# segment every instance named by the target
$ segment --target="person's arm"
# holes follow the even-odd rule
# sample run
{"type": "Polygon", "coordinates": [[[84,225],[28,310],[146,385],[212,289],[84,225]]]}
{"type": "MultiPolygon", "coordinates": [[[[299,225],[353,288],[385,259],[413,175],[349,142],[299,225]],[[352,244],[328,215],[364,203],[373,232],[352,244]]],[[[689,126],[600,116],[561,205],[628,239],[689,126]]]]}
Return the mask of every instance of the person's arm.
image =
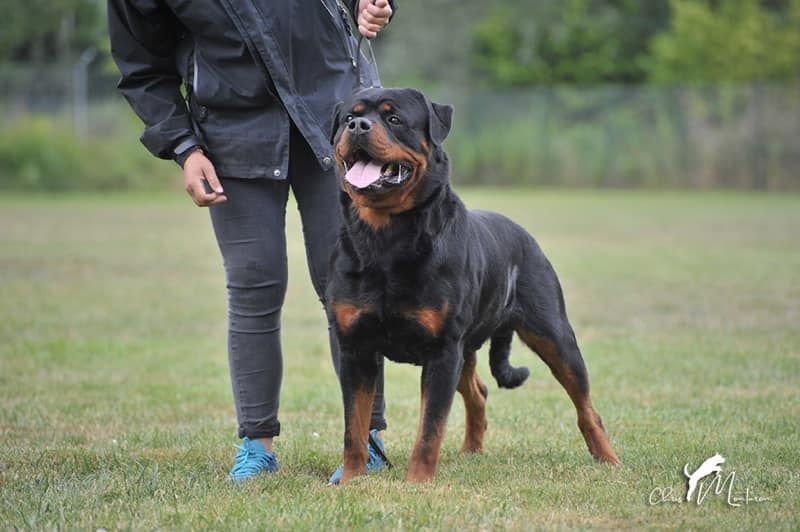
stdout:
{"type": "Polygon", "coordinates": [[[380,31],[389,23],[395,12],[395,4],[394,0],[352,0],[352,8],[355,20],[358,26],[359,32],[365,37],[369,39],[375,38],[380,31]]]}
{"type": "Polygon", "coordinates": [[[190,115],[180,90],[181,79],[176,69],[175,54],[177,44],[185,30],[169,9],[159,0],[108,0],[108,22],[112,56],[122,75],[117,87],[146,126],[140,140],[157,157],[165,159],[177,159],[183,168],[186,189],[197,205],[205,206],[226,200],[211,162],[201,150],[192,147],[202,147],[202,141],[195,136],[190,115]],[[211,186],[212,192],[206,192],[203,183],[204,179],[211,186]]]}
{"type": "Polygon", "coordinates": [[[169,10],[157,0],[142,1],[128,0],[108,0],[108,22],[112,56],[122,75],[118,88],[144,123],[145,128],[141,138],[143,144],[157,157],[167,159],[174,158],[173,149],[186,139],[194,135],[188,111],[180,91],[181,80],[175,65],[175,49],[184,29],[169,10]]]}

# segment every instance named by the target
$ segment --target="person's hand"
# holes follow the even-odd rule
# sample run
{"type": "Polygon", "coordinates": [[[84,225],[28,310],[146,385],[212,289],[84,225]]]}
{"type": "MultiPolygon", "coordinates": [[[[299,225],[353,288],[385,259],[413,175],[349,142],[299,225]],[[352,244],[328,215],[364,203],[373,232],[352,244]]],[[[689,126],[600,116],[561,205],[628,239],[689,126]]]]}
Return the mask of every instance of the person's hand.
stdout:
{"type": "Polygon", "coordinates": [[[197,206],[204,207],[221,203],[227,200],[213,165],[199,148],[191,153],[185,161],[183,168],[185,189],[197,206]],[[204,185],[205,180],[211,188],[211,193],[207,192],[204,185]]]}
{"type": "Polygon", "coordinates": [[[392,14],[392,8],[387,0],[359,0],[358,16],[357,20],[359,32],[368,39],[375,38],[380,31],[387,25],[392,14]]]}

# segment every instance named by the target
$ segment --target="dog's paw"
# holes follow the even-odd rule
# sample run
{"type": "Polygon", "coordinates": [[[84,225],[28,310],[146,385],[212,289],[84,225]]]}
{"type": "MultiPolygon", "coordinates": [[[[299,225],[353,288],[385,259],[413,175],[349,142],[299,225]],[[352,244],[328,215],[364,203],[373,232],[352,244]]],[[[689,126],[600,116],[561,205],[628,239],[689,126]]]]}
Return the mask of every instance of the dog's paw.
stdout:
{"type": "Polygon", "coordinates": [[[503,388],[512,389],[518,387],[526,381],[530,374],[530,372],[528,368],[524,366],[515,368],[509,365],[501,371],[495,377],[499,387],[503,388]]]}

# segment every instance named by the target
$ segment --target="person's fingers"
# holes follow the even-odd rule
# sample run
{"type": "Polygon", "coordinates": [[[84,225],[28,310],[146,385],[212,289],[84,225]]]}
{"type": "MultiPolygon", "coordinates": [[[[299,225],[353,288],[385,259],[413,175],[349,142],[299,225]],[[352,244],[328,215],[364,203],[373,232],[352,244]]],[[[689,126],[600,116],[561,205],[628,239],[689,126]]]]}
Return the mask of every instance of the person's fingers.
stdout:
{"type": "Polygon", "coordinates": [[[386,4],[382,6],[378,4],[369,4],[363,11],[362,9],[362,14],[366,15],[372,21],[388,21],[392,14],[392,10],[390,5],[387,3],[383,3],[386,4]]]}
{"type": "Polygon", "coordinates": [[[384,17],[372,15],[366,12],[362,12],[358,18],[358,23],[369,24],[375,24],[380,26],[381,28],[386,26],[389,21],[389,16],[384,17]]]}
{"type": "Polygon", "coordinates": [[[191,154],[186,160],[184,164],[184,178],[185,188],[195,204],[202,207],[220,203],[227,200],[220,182],[212,162],[205,156],[201,150],[197,150],[191,154]]]}
{"type": "Polygon", "coordinates": [[[377,35],[386,25],[388,18],[381,21],[369,20],[363,13],[358,20],[358,26],[359,32],[367,38],[371,39],[377,36],[377,35]]]}
{"type": "Polygon", "coordinates": [[[210,160],[206,159],[203,163],[202,169],[205,177],[212,190],[218,194],[223,194],[224,192],[223,188],[216,173],[215,169],[213,165],[210,160]]]}
{"type": "Polygon", "coordinates": [[[380,31],[383,26],[375,23],[370,23],[366,21],[362,20],[359,23],[359,29],[364,31],[372,33],[376,33],[380,31]]]}
{"type": "Polygon", "coordinates": [[[205,191],[205,188],[203,184],[203,179],[199,176],[195,176],[196,178],[189,180],[186,185],[186,189],[192,199],[196,205],[202,207],[211,204],[219,195],[214,192],[209,193],[205,191]]]}
{"type": "Polygon", "coordinates": [[[387,25],[392,14],[392,10],[388,0],[375,0],[366,3],[362,0],[360,5],[363,6],[359,13],[357,20],[359,32],[365,37],[369,39],[375,38],[380,31],[387,25]]]}

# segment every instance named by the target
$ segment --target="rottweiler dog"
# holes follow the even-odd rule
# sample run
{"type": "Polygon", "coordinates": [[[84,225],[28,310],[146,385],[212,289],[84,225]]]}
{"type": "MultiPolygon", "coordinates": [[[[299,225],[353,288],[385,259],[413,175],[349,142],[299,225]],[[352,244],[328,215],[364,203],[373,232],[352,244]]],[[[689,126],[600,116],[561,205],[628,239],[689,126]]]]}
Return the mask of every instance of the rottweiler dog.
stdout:
{"type": "Polygon", "coordinates": [[[449,158],[441,146],[450,129],[453,107],[434,103],[417,90],[370,88],[355,93],[349,101],[338,104],[334,110],[331,137],[340,184],[344,220],[337,245],[332,256],[327,295],[329,317],[342,351],[340,373],[345,419],[343,483],[365,471],[369,425],[377,371],[382,358],[421,366],[421,411],[416,441],[410,460],[407,480],[413,482],[433,480],[447,418],[456,390],[462,395],[467,415],[462,452],[481,452],[486,428],[485,408],[487,388],[476,372],[476,351],[488,340],[491,373],[501,388],[518,388],[530,374],[527,368],[510,366],[509,355],[513,333],[538,354],[565,389],[577,410],[578,426],[593,457],[600,462],[620,463],[590,399],[587,371],[566,313],[561,287],[554,270],[533,237],[520,226],[499,214],[467,209],[449,185],[449,158]]]}

